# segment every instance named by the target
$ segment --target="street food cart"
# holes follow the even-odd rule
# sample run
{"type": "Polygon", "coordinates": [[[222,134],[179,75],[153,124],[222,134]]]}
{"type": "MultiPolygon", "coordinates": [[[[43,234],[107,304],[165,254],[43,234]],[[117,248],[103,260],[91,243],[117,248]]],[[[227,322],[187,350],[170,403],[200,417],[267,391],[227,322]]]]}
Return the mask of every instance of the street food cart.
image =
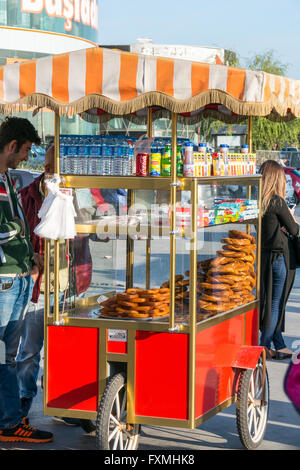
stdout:
{"type": "Polygon", "coordinates": [[[170,119],[172,124],[170,176],[150,176],[90,174],[88,170],[63,175],[60,186],[77,191],[89,189],[92,195],[99,188],[127,190],[127,201],[124,214],[94,215],[76,222],[76,240],[45,240],[45,321],[44,414],[80,418],[85,429],[96,430],[96,444],[99,449],[137,449],[141,424],[193,429],[212,416],[236,402],[237,427],[241,441],[246,448],[253,449],[261,443],[266,429],[269,403],[269,388],[265,352],[258,344],[261,226],[260,205],[261,180],[259,175],[178,177],[176,167],[178,122],[197,123],[207,116],[230,122],[249,121],[248,142],[252,152],[251,125],[252,115],[285,120],[299,116],[299,82],[261,72],[193,62],[153,57],[94,47],[86,50],[0,67],[2,112],[16,112],[31,108],[49,108],[55,112],[55,173],[60,176],[60,117],[78,114],[84,119],[97,122],[120,116],[146,123],[148,137],[153,138],[153,121],[163,117],[170,119]],[[242,191],[242,202],[255,209],[252,215],[216,219],[216,201],[236,205],[226,190],[230,185],[238,185],[242,191]],[[107,278],[106,287],[77,289],[77,285],[85,279],[87,268],[107,278]],[[60,292],[60,269],[67,259],[68,294],[60,292]],[[151,205],[163,200],[168,210],[152,214],[151,205]],[[144,199],[146,209],[136,211],[135,203],[144,199]],[[89,249],[89,258],[84,257],[83,240],[89,249]],[[103,268],[108,259],[112,259],[110,271],[103,268]]]}

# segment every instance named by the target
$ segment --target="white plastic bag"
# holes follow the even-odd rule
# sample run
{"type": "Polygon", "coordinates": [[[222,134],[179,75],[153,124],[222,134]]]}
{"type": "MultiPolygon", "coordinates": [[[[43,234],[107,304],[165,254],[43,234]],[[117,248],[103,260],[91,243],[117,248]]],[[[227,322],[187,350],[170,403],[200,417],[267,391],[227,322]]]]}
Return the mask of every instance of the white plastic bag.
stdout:
{"type": "Polygon", "coordinates": [[[41,221],[34,230],[35,234],[42,238],[54,240],[63,239],[72,239],[76,237],[75,218],[76,214],[73,204],[73,198],[71,191],[59,188],[60,178],[56,175],[50,180],[46,181],[48,193],[42,205],[38,214],[41,221]]]}

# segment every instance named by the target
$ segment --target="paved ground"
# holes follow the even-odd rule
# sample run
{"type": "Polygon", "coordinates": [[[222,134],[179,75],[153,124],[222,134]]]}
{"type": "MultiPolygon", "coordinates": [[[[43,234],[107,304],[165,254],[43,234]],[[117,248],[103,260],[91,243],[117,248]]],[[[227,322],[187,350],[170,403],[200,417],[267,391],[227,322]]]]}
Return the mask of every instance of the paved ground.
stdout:
{"type": "MultiPolygon", "coordinates": [[[[212,418],[193,431],[187,430],[149,426],[142,426],[139,450],[176,450],[181,451],[194,450],[238,450],[242,448],[236,429],[235,404],[228,409],[212,418]]],[[[270,414],[264,441],[259,450],[300,450],[300,416],[296,413],[283,390],[283,379],[288,366],[288,361],[268,361],[267,365],[270,384],[270,414]]],[[[85,434],[81,427],[70,427],[54,421],[51,417],[42,415],[42,392],[40,388],[30,414],[30,422],[35,426],[53,432],[55,437],[52,443],[40,445],[18,443],[0,444],[0,450],[26,450],[30,449],[49,450],[95,450],[95,436],[85,434]]],[[[297,273],[296,280],[288,304],[285,338],[288,347],[296,349],[300,348],[300,268],[297,273]]],[[[300,214],[300,207],[296,210],[300,214]]]]}
{"type": "MultiPolygon", "coordinates": [[[[242,449],[236,429],[235,410],[235,404],[228,409],[212,418],[193,431],[180,429],[162,428],[154,426],[143,426],[140,441],[139,449],[144,450],[217,450],[228,449],[235,450],[242,449]]],[[[270,384],[270,411],[268,425],[264,441],[259,450],[300,450],[300,417],[294,410],[283,390],[283,378],[288,365],[288,361],[268,361],[267,365],[270,384]]],[[[31,425],[53,432],[55,437],[52,443],[40,445],[18,443],[0,444],[0,450],[8,449],[13,450],[29,449],[50,450],[95,450],[95,437],[85,434],[80,427],[70,427],[54,421],[49,417],[42,415],[42,392],[40,388],[34,403],[30,416],[31,425]]],[[[287,330],[285,336],[288,346],[292,347],[294,341],[300,340],[300,273],[299,273],[288,305],[287,318],[287,330]]]]}

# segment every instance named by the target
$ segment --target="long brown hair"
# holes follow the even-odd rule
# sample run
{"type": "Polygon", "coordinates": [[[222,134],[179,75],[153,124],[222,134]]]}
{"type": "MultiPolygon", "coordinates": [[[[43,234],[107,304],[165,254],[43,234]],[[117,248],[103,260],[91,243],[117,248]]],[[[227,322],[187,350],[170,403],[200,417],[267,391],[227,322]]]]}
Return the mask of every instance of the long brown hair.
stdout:
{"type": "Polygon", "coordinates": [[[286,194],[286,180],[285,173],[281,165],[277,161],[273,160],[266,160],[261,166],[259,171],[262,175],[262,215],[264,215],[268,208],[272,198],[274,195],[279,196],[285,200],[286,194]]]}

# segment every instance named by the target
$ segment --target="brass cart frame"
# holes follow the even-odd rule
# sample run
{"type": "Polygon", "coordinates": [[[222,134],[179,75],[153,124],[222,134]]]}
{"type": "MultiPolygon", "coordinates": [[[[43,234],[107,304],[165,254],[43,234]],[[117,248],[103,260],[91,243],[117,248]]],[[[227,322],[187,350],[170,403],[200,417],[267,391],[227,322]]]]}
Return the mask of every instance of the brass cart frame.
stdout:
{"type": "MultiPolygon", "coordinates": [[[[45,338],[44,411],[46,415],[76,417],[95,420],[98,411],[82,411],[49,407],[47,403],[48,387],[48,326],[52,325],[69,327],[92,328],[99,329],[99,366],[98,403],[100,401],[109,377],[108,363],[125,363],[127,368],[127,421],[132,423],[194,428],[207,419],[233,403],[236,399],[236,394],[200,417],[195,415],[196,371],[196,334],[214,326],[243,314],[245,323],[246,313],[250,310],[259,308],[261,218],[244,222],[249,228],[252,223],[257,223],[257,267],[256,300],[248,304],[199,323],[196,322],[197,304],[197,216],[198,184],[246,184],[250,196],[252,184],[258,184],[260,202],[261,179],[259,175],[247,177],[176,178],[177,115],[172,113],[172,173],[170,178],[95,176],[65,176],[65,186],[72,188],[123,188],[129,190],[128,200],[131,201],[133,191],[139,189],[159,189],[170,190],[170,205],[171,209],[170,228],[170,315],[169,324],[157,321],[151,323],[119,320],[71,318],[67,316],[61,317],[59,310],[58,285],[59,257],[58,242],[55,242],[54,273],[54,314],[50,315],[49,266],[49,242],[46,240],[45,261],[46,292],[45,311],[45,338]],[[135,363],[136,359],[135,336],[137,330],[141,331],[162,332],[176,334],[187,334],[189,338],[189,379],[188,418],[184,420],[137,416],[135,412],[135,363]],[[175,213],[176,191],[191,190],[192,212],[191,216],[193,238],[191,239],[190,260],[190,324],[175,324],[175,274],[176,228],[175,213]],[[107,329],[124,329],[128,331],[128,349],[126,354],[111,353],[107,351],[107,329]]],[[[132,287],[133,247],[132,240],[128,240],[126,281],[127,287],[132,287]]],[[[55,173],[59,174],[59,116],[55,115],[55,173]]],[[[150,284],[150,247],[147,241],[146,272],[146,289],[150,284]]],[[[89,303],[96,299],[87,299],[78,302],[77,309],[89,309],[89,303]]],[[[152,136],[151,112],[148,112],[148,135],[152,136]]],[[[254,361],[250,367],[254,367],[262,351],[260,349],[255,351],[254,361]]],[[[76,226],[79,231],[88,231],[92,228],[76,226]]],[[[248,138],[251,147],[251,119],[250,122],[248,138]]],[[[264,368],[265,368],[265,356],[262,352],[264,368]]]]}

